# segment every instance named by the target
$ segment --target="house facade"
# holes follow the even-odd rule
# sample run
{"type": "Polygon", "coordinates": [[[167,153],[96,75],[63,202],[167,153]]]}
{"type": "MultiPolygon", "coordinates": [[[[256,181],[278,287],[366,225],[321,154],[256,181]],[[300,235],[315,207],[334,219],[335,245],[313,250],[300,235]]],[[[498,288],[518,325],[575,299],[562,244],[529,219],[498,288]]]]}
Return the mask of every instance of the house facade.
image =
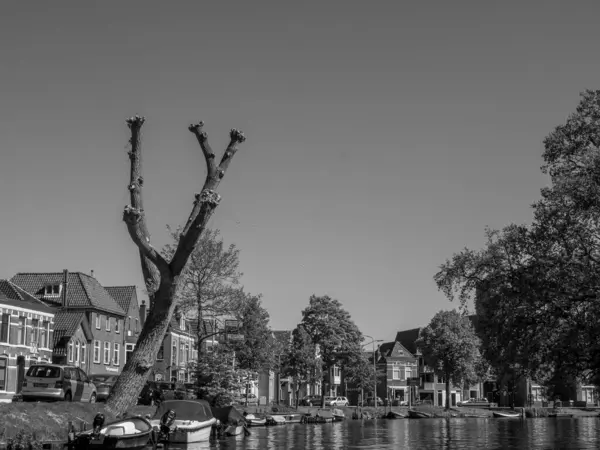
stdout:
{"type": "Polygon", "coordinates": [[[123,320],[122,341],[121,347],[124,355],[123,364],[127,362],[134,350],[144,321],[146,316],[146,304],[144,299],[139,305],[136,286],[132,285],[130,286],[115,286],[105,287],[105,289],[118,305],[125,313],[125,316],[123,320]]]}
{"type": "Polygon", "coordinates": [[[71,273],[65,270],[61,273],[18,273],[10,281],[55,311],[58,322],[54,328],[52,361],[56,363],[71,364],[81,367],[89,375],[115,375],[120,373],[124,365],[125,358],[123,330],[126,313],[104,287],[92,276],[79,272],[71,273]]]}
{"type": "Polygon", "coordinates": [[[377,371],[385,373],[385,376],[377,386],[377,395],[383,399],[387,398],[393,404],[410,400],[413,405],[416,399],[416,386],[410,386],[410,378],[419,378],[418,358],[410,352],[400,343],[396,341],[382,344],[379,348],[379,358],[376,363],[377,371]]]}
{"type": "Polygon", "coordinates": [[[52,343],[54,331],[54,311],[46,305],[14,284],[7,280],[0,280],[0,402],[6,402],[11,401],[13,396],[20,392],[24,376],[30,365],[38,362],[50,362],[52,357],[52,343]]]}

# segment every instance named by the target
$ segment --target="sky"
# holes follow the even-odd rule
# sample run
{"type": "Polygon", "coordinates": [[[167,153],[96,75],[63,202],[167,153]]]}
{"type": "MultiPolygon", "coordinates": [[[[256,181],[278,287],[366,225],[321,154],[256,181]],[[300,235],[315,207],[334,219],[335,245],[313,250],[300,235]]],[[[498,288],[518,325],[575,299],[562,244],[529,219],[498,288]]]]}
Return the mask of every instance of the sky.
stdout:
{"type": "Polygon", "coordinates": [[[293,329],[312,295],[328,295],[341,301],[363,333],[376,339],[393,340],[396,331],[426,325],[437,311],[456,307],[437,290],[433,277],[441,264],[464,247],[479,248],[484,244],[484,228],[531,221],[530,205],[549,181],[540,171],[543,138],[576,108],[581,90],[600,88],[597,25],[599,1],[410,2],[387,1],[143,2],[6,2],[0,20],[0,276],[8,279],[18,272],[92,271],[103,285],[143,285],[137,251],[121,218],[128,199],[127,117],[138,113],[147,119],[143,129],[144,203],[154,247],[168,243],[167,226],[184,223],[205,177],[205,160],[187,124],[203,119],[213,149],[220,153],[227,145],[229,128],[241,128],[247,135],[219,188],[222,201],[208,226],[220,229],[225,242],[239,247],[243,284],[250,293],[261,293],[274,329],[293,329]]]}

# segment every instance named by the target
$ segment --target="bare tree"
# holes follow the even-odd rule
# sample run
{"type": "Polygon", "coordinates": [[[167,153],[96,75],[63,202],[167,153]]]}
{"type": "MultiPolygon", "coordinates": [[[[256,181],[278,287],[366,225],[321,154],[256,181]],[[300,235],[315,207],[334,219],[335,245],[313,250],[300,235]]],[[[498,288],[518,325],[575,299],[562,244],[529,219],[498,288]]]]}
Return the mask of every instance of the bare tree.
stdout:
{"type": "Polygon", "coordinates": [[[202,191],[196,194],[193,208],[187,221],[181,232],[176,250],[170,260],[165,259],[151,244],[143,206],[142,189],[143,183],[141,149],[141,129],[145,121],[145,117],[135,116],[126,121],[131,132],[129,157],[131,166],[129,187],[131,204],[125,207],[123,217],[130,235],[139,250],[141,265],[147,291],[150,298],[150,310],[134,351],[114,386],[107,401],[106,409],[117,416],[135,404],[153,366],[158,351],[166,332],[177,304],[175,295],[180,282],[180,276],[207,223],[220,201],[220,196],[216,190],[238,148],[237,144],[245,141],[244,133],[235,129],[230,130],[230,141],[219,164],[215,160],[215,155],[208,143],[206,133],[202,131],[203,122],[190,125],[188,129],[195,135],[205,158],[207,171],[202,191]]]}

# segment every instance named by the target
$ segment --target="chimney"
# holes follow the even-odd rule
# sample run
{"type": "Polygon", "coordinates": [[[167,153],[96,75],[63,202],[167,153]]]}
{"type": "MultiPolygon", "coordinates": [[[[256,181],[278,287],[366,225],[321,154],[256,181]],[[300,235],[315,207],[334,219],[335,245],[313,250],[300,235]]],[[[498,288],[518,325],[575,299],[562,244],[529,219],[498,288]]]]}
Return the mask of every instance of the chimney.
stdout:
{"type": "Polygon", "coordinates": [[[68,274],[69,274],[67,269],[63,269],[63,282],[62,299],[62,303],[65,310],[68,306],[68,274]]]}
{"type": "Polygon", "coordinates": [[[146,307],[145,300],[142,300],[142,303],[139,309],[140,323],[141,327],[143,327],[145,322],[146,316],[146,307]]]}
{"type": "Polygon", "coordinates": [[[94,277],[94,270],[92,269],[90,273],[90,275],[93,279],[94,277]]]}

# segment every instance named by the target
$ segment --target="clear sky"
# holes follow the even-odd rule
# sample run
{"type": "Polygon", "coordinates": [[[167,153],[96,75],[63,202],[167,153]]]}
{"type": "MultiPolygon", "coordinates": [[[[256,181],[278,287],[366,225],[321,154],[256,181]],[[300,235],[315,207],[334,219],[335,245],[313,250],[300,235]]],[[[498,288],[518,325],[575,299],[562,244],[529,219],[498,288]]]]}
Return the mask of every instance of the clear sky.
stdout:
{"type": "Polygon", "coordinates": [[[531,220],[529,207],[547,181],[540,171],[543,138],[575,108],[581,90],[599,88],[598,25],[600,1],[411,2],[397,1],[254,2],[74,2],[5,2],[0,17],[0,279],[22,271],[93,271],[103,285],[143,284],[136,250],[120,217],[128,198],[127,117],[137,113],[147,116],[144,132],[145,207],[155,247],[167,242],[166,225],[184,222],[204,179],[204,161],[196,141],[186,128],[191,121],[204,120],[214,150],[225,148],[229,128],[242,128],[248,139],[233,161],[219,190],[224,198],[210,224],[240,248],[244,284],[249,292],[262,293],[274,330],[295,327],[311,294],[327,294],[341,301],[364,333],[379,339],[392,339],[396,331],[426,324],[436,311],[453,307],[437,289],[432,278],[441,263],[464,246],[481,247],[484,228],[531,220]]]}

